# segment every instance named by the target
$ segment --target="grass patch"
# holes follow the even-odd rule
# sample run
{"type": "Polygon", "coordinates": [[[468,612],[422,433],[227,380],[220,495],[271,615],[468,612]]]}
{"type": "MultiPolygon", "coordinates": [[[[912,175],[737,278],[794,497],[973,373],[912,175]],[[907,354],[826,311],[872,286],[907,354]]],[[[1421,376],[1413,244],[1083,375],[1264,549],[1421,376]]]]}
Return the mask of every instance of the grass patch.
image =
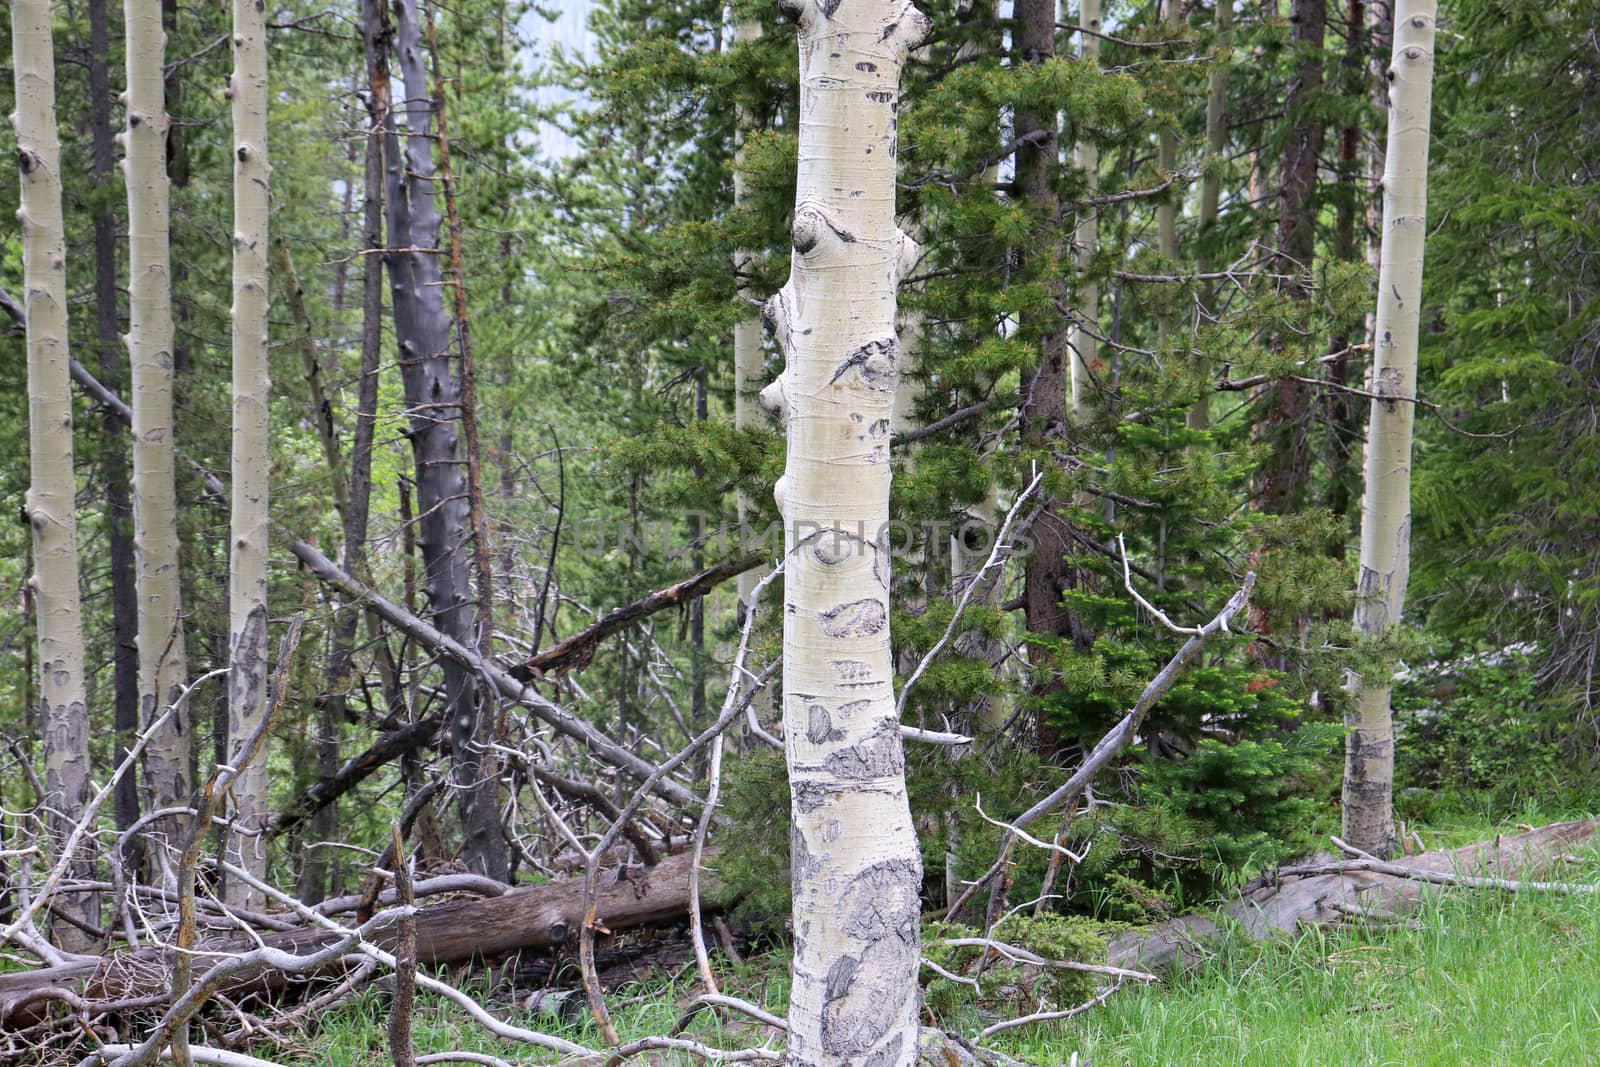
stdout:
{"type": "MultiPolygon", "coordinates": [[[[1432,895],[1412,918],[1416,927],[1371,931],[1311,931],[1290,942],[1225,944],[1208,967],[1165,988],[1123,990],[1103,1008],[1069,1022],[1022,1031],[999,1046],[1040,1065],[1068,1062],[1074,1052],[1098,1065],[1356,1065],[1571,1065],[1599,1063],[1600,1006],[1595,977],[1600,974],[1600,900],[1593,896],[1465,891],[1432,895]]],[[[1592,884],[1600,881],[1600,854],[1590,848],[1554,877],[1592,884]]]]}
{"type": "MultiPolygon", "coordinates": [[[[1310,931],[1291,941],[1224,943],[1208,966],[1159,988],[1127,987],[1103,1007],[1072,1020],[996,1035],[994,1046],[1044,1067],[1071,1062],[1073,1054],[1100,1067],[1160,1065],[1437,1065],[1443,1067],[1600,1064],[1600,986],[1600,897],[1460,890],[1432,894],[1411,918],[1412,926],[1375,930],[1310,931]]],[[[368,993],[322,1019],[289,1048],[259,1052],[282,1063],[356,1067],[386,1066],[386,994],[368,993]]],[[[698,984],[690,971],[614,993],[608,1002],[624,1039],[669,1031],[698,984]]],[[[457,1049],[493,1052],[517,1062],[544,1059],[491,1039],[447,1003],[419,993],[414,1030],[419,1053],[457,1049]]],[[[787,956],[779,951],[721,971],[728,991],[783,1015],[787,1008],[787,956]]],[[[523,1012],[479,987],[473,992],[505,1018],[597,1047],[599,1043],[585,1009],[574,1022],[523,1012]]],[[[1431,850],[1517,832],[1514,824],[1494,827],[1467,811],[1458,818],[1419,830],[1431,850]]],[[[703,1013],[688,1032],[725,1048],[754,1043],[763,1035],[703,1013]]],[[[1600,884],[1600,849],[1586,847],[1551,879],[1600,884]]],[[[946,1024],[971,1032],[981,1021],[971,1008],[953,1012],[946,1024]]],[[[1514,822],[1551,822],[1553,813],[1519,812],[1514,822]]]]}

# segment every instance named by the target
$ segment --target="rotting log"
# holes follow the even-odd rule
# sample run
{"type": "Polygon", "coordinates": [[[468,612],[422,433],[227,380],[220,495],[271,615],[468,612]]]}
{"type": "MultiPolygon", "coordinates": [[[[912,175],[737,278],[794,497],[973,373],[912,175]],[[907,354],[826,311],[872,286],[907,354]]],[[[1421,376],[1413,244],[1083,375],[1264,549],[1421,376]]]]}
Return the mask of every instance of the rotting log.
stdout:
{"type": "MultiPolygon", "coordinates": [[[[434,966],[502,955],[519,950],[550,950],[566,943],[582,919],[583,881],[581,877],[514,889],[497,896],[458,900],[421,909],[416,916],[416,956],[419,966],[434,966]]],[[[160,949],[145,949],[20,973],[0,974],[0,1028],[16,1029],[44,1021],[56,1001],[86,1000],[92,1014],[95,1003],[164,997],[170,987],[170,974],[160,949]]],[[[692,855],[687,853],[666,857],[654,868],[624,867],[602,875],[596,898],[596,920],[612,932],[677,921],[686,917],[689,897],[688,878],[692,855]]],[[[336,942],[338,935],[314,926],[263,935],[262,943],[300,956],[336,942]]],[[[242,935],[208,940],[197,947],[196,982],[219,956],[207,954],[247,951],[256,944],[242,935]]],[[[267,973],[220,990],[224,995],[285,985],[288,975],[267,973]]],[[[727,904],[719,884],[702,872],[702,904],[713,910],[727,904]]],[[[374,937],[380,947],[393,948],[399,925],[392,926],[374,937]]],[[[714,864],[714,850],[706,859],[714,864]]]]}
{"type": "MultiPolygon", "coordinates": [[[[1152,927],[1131,930],[1112,941],[1108,952],[1111,965],[1150,970],[1196,963],[1204,959],[1204,942],[1222,937],[1225,924],[1257,941],[1295,932],[1305,926],[1331,926],[1353,914],[1392,919],[1418,907],[1425,895],[1455,888],[1426,878],[1432,876],[1517,878],[1548,869],[1595,836],[1600,820],[1582,820],[1553,824],[1512,837],[1398,859],[1392,865],[1416,873],[1412,877],[1361,870],[1345,869],[1301,875],[1267,872],[1217,913],[1186,915],[1152,927]]],[[[1295,867],[1312,870],[1349,864],[1328,855],[1295,867]]]]}

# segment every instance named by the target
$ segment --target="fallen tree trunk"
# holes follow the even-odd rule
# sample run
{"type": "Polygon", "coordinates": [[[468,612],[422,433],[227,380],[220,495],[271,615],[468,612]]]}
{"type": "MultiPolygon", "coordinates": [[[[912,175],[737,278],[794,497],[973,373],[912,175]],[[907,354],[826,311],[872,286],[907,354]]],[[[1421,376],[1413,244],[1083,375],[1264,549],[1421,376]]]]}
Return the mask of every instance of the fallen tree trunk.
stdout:
{"type": "Polygon", "coordinates": [[[1548,869],[1596,834],[1600,820],[1584,820],[1554,824],[1507,838],[1375,864],[1367,860],[1348,861],[1327,856],[1263,875],[1218,913],[1183,916],[1152,927],[1128,931],[1111,942],[1108,955],[1111,965],[1148,970],[1200,962],[1205,956],[1203,942],[1221,937],[1225,922],[1256,941],[1295,932],[1302,927],[1333,925],[1354,915],[1381,919],[1396,918],[1418,906],[1425,895],[1457,888],[1550,890],[1557,887],[1528,883],[1520,886],[1504,881],[1548,869]]]}
{"type": "MultiPolygon", "coordinates": [[[[524,950],[547,950],[560,946],[575,934],[583,917],[583,877],[510,890],[498,896],[454,901],[421,909],[416,916],[416,959],[420,966],[437,966],[524,950]]],[[[97,1014],[96,1002],[141,1001],[141,1007],[165,1008],[171,975],[161,949],[144,949],[20,973],[0,974],[0,1028],[17,1029],[43,1021],[56,1001],[85,1006],[87,1015],[97,1014]]],[[[602,876],[595,902],[597,923],[613,932],[685,919],[689,900],[688,880],[692,853],[666,857],[654,868],[624,868],[602,876]]],[[[297,955],[306,955],[337,942],[339,935],[319,927],[300,927],[262,936],[264,945],[297,955]]],[[[210,954],[243,952],[257,946],[252,939],[236,936],[208,940],[197,946],[195,982],[221,957],[210,954]]],[[[242,978],[237,988],[226,985],[220,993],[235,994],[283,986],[289,977],[278,971],[242,978]]],[[[709,910],[725,904],[714,880],[702,873],[702,902],[709,910]]],[[[400,931],[394,925],[373,937],[378,946],[391,950],[400,931]]]]}

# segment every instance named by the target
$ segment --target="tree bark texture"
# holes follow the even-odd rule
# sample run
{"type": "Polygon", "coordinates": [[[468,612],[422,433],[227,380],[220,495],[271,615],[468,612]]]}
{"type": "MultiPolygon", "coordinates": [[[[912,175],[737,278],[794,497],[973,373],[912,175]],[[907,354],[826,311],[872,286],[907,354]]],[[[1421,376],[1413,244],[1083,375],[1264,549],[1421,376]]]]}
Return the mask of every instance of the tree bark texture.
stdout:
{"type": "MultiPolygon", "coordinates": [[[[176,699],[186,681],[187,665],[182,623],[175,485],[172,386],[175,363],[169,252],[170,191],[166,160],[169,119],[166,110],[163,60],[165,40],[161,4],[152,0],[124,0],[127,87],[124,97],[128,122],[121,137],[128,202],[129,264],[129,325],[126,337],[132,372],[132,429],[140,704],[142,717],[149,723],[176,699]]],[[[191,799],[191,712],[186,703],[149,739],[145,757],[146,787],[150,809],[187,805],[191,799]]]]}
{"type": "MultiPolygon", "coordinates": [[[[434,195],[433,114],[416,0],[396,0],[394,44],[405,89],[405,152],[392,122],[386,134],[387,261],[403,385],[417,480],[419,538],[431,614],[441,632],[474,649],[479,644],[472,626],[471,580],[467,546],[470,530],[470,506],[460,447],[461,383],[451,366],[452,320],[444,307],[439,256],[405,249],[437,249],[441,222],[434,195]]],[[[485,774],[478,693],[472,673],[453,659],[442,663],[453,769],[464,839],[463,858],[471,871],[502,879],[508,870],[508,856],[499,823],[498,779],[485,774]]],[[[384,0],[367,0],[368,9],[380,7],[384,0]]]]}
{"type": "MultiPolygon", "coordinates": [[[[1082,358],[1093,351],[1093,340],[1052,313],[1041,338],[1040,364],[1026,380],[1021,411],[1021,431],[1028,447],[1047,450],[1065,446],[1068,424],[1081,412],[1082,358]]],[[[1082,639],[1081,621],[1062,604],[1063,593],[1076,584],[1072,538],[1068,525],[1072,502],[1050,497],[1044,501],[1045,514],[1031,531],[1035,549],[1024,564],[1024,613],[1028,633],[1082,639]]],[[[1014,120],[1017,137],[1027,139],[1016,156],[1017,190],[1037,219],[1052,220],[1060,213],[1055,184],[1059,141],[1056,111],[1036,112],[1018,108],[1014,120]]],[[[1055,58],[1057,8],[1053,0],[1017,0],[1012,41],[1020,62],[1040,64],[1055,58]]],[[[1053,276],[1062,273],[1059,261],[1071,253],[1057,240],[1045,236],[1033,254],[1045,260],[1044,270],[1053,276]]],[[[1047,757],[1059,747],[1059,735],[1045,720],[1042,704],[1035,725],[1039,750],[1047,757]]],[[[1074,232],[1078,264],[1087,266],[1088,256],[1081,241],[1093,241],[1094,225],[1085,211],[1074,232]]],[[[1057,688],[1045,654],[1034,658],[1043,676],[1032,695],[1040,697],[1057,688]]],[[[1082,11],[1083,24],[1098,27],[1098,3],[1088,0],[1082,11]]],[[[1097,55],[1098,39],[1084,34],[1084,54],[1097,55]]],[[[1064,304],[1068,296],[1064,286],[1052,281],[1057,301],[1064,304]]],[[[1081,284],[1079,299],[1093,301],[1092,286],[1081,284]]],[[[1079,156],[1096,151],[1093,146],[1079,146],[1079,156]]],[[[1091,317],[1098,313],[1080,306],[1078,313],[1091,317]]]]}
{"type": "Polygon", "coordinates": [[[889,431],[898,374],[896,287],[918,250],[895,223],[898,89],[905,57],[930,30],[930,21],[907,3],[893,0],[782,0],[782,8],[800,27],[799,159],[790,279],[766,304],[764,314],[786,359],[785,370],[762,394],[763,402],[783,416],[788,436],[787,465],[774,493],[786,528],[783,708],[793,816],[791,847],[795,949],[788,1057],[796,1065],[866,1064],[902,1067],[917,1057],[920,857],[905,790],[889,631],[889,431]]]}
{"type": "MultiPolygon", "coordinates": [[[[1387,76],[1390,86],[1381,255],[1371,390],[1379,396],[1371,402],[1366,455],[1359,574],[1354,620],[1357,630],[1367,639],[1380,639],[1401,621],[1409,572],[1411,456],[1424,252],[1436,4],[1431,0],[1397,0],[1394,21],[1394,50],[1387,76]]],[[[1343,826],[1347,842],[1376,855],[1386,855],[1394,848],[1393,791],[1394,743],[1389,684],[1365,684],[1360,677],[1351,676],[1343,794],[1343,826]]]]}
{"type": "MultiPolygon", "coordinates": [[[[236,760],[266,714],[269,659],[267,592],[268,504],[270,467],[268,334],[269,176],[267,129],[268,88],[266,22],[261,0],[232,0],[233,71],[228,86],[233,119],[234,197],[232,338],[233,401],[229,581],[230,637],[228,682],[230,761],[236,760]]],[[[235,862],[259,879],[265,876],[264,830],[269,812],[267,789],[268,752],[263,751],[240,774],[232,793],[234,822],[243,833],[229,836],[228,850],[235,862]]],[[[229,902],[255,910],[265,903],[263,895],[239,882],[226,883],[229,902]]]]}
{"type": "MultiPolygon", "coordinates": [[[[31,531],[33,572],[28,579],[36,607],[40,713],[44,737],[45,805],[53,848],[59,848],[90,800],[90,729],[85,692],[83,637],[76,524],[64,220],[62,211],[61,156],[56,120],[51,3],[47,0],[15,0],[11,5],[16,107],[12,118],[20,180],[19,220],[22,232],[28,392],[30,479],[23,512],[31,531]]],[[[68,908],[75,916],[98,926],[98,897],[75,899],[68,908]]],[[[85,937],[76,928],[61,922],[54,936],[70,949],[82,947],[85,937]]],[[[83,852],[74,869],[93,876],[93,856],[83,852]]]]}
{"type": "MultiPolygon", "coordinates": [[[[1323,84],[1323,48],[1326,25],[1326,0],[1293,0],[1291,42],[1300,57],[1285,97],[1285,111],[1291,122],[1277,196],[1278,217],[1275,241],[1279,272],[1307,280],[1289,282],[1284,290],[1293,297],[1304,298],[1313,264],[1315,245],[1315,196],[1322,128],[1315,106],[1323,84]]],[[[1272,446],[1261,481],[1261,506],[1270,513],[1285,514],[1299,510],[1309,477],[1309,386],[1287,378],[1269,387],[1262,433],[1272,446]]]]}

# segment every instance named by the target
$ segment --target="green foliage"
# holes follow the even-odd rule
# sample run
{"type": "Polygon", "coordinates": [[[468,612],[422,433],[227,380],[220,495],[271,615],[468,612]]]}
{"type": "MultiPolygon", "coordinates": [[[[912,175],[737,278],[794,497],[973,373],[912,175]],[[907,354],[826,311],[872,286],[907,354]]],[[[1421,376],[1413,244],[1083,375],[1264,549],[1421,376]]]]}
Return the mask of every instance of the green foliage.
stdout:
{"type": "MultiPolygon", "coordinates": [[[[929,972],[924,1001],[925,1008],[941,1024],[976,1007],[983,1018],[1013,1018],[1038,1010],[1038,1004],[1073,1005],[1086,999],[1097,990],[1097,976],[1087,972],[1018,962],[984,947],[948,945],[948,940],[983,939],[984,930],[956,923],[936,923],[924,930],[924,957],[948,971],[966,977],[978,976],[982,993],[975,995],[968,986],[929,972]]],[[[989,937],[1052,962],[1103,963],[1106,951],[1105,927],[1081,918],[1015,915],[996,925],[989,937]]]]}
{"type": "Polygon", "coordinates": [[[1394,709],[1400,736],[1396,753],[1396,783],[1405,789],[1399,800],[1402,812],[1425,816],[1452,797],[1470,797],[1502,809],[1539,797],[1579,803],[1591,800],[1597,795],[1587,746],[1574,744],[1564,707],[1545,700],[1537,674],[1538,651],[1529,647],[1448,659],[1411,673],[1394,690],[1394,709]]]}

